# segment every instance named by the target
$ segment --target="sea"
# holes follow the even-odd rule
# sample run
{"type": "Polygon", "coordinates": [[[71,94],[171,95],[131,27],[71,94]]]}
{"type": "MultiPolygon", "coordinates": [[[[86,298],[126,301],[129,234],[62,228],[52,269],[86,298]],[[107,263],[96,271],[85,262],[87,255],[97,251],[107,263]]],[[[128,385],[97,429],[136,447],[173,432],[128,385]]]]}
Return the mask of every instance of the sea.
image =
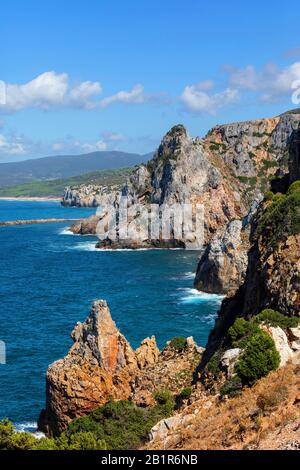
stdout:
{"type": "MultiPolygon", "coordinates": [[[[174,336],[193,336],[198,345],[205,346],[209,332],[212,327],[222,300],[221,296],[203,293],[192,288],[199,252],[176,249],[172,250],[121,250],[115,251],[99,250],[95,249],[96,237],[75,235],[70,232],[68,222],[31,225],[0,227],[0,343],[6,350],[6,364],[0,364],[0,419],[7,418],[13,421],[17,430],[35,432],[38,415],[45,402],[45,376],[48,365],[67,354],[72,342],[70,334],[77,321],[84,321],[88,315],[93,300],[104,299],[108,302],[113,319],[135,349],[145,337],[154,335],[160,348],[174,336]]],[[[64,218],[75,218],[86,217],[96,212],[93,208],[63,208],[58,201],[42,201],[0,200],[0,221],[23,219],[64,218]]]]}

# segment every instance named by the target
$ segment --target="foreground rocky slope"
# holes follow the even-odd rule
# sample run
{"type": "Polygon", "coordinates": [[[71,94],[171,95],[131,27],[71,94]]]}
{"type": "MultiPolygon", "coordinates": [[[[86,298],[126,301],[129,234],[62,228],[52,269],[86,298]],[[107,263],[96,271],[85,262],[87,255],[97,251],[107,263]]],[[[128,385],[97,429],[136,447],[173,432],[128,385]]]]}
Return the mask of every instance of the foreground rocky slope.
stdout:
{"type": "Polygon", "coordinates": [[[289,152],[289,171],[286,194],[269,194],[260,207],[256,217],[252,219],[247,273],[243,284],[236,294],[224,301],[214,329],[211,333],[198,372],[200,383],[196,386],[210,392],[205,398],[193,400],[177,414],[173,422],[159,423],[147,449],[281,449],[296,450],[300,449],[300,295],[300,199],[299,130],[292,134],[289,152]],[[268,374],[271,370],[278,369],[268,374]]]}
{"type": "Polygon", "coordinates": [[[272,373],[267,377],[261,380],[251,389],[247,389],[237,397],[219,400],[217,396],[195,401],[189,405],[169,423],[169,427],[163,425],[163,421],[156,427],[161,431],[156,433],[146,448],[153,450],[163,449],[206,450],[300,450],[300,404],[299,385],[300,373],[299,358],[298,363],[292,363],[272,373]]]}

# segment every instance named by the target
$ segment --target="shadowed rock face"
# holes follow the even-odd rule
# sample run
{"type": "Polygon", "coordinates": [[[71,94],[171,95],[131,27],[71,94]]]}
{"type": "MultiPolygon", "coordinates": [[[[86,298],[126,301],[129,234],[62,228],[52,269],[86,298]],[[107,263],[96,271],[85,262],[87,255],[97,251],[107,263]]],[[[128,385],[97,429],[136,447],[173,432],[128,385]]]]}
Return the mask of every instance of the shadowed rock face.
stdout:
{"type": "Polygon", "coordinates": [[[236,220],[229,223],[225,230],[222,234],[216,234],[207,247],[199,262],[194,284],[195,287],[202,291],[211,293],[228,294],[235,291],[243,281],[246,275],[247,263],[247,248],[249,245],[249,235],[244,231],[242,231],[242,221],[236,220]]]}
{"type": "Polygon", "coordinates": [[[162,384],[167,388],[177,393],[185,386],[191,383],[193,370],[195,363],[200,357],[200,352],[195,343],[190,339],[184,352],[179,353],[169,348],[160,353],[154,337],[143,340],[140,347],[134,351],[124,336],[120,333],[111,317],[109,309],[105,301],[100,300],[94,302],[89,316],[84,323],[77,323],[71,335],[74,343],[66,357],[55,362],[48,367],[46,378],[46,408],[41,412],[38,423],[39,429],[43,431],[48,435],[57,435],[65,429],[72,419],[87,414],[96,408],[106,403],[110,398],[117,399],[132,399],[138,404],[145,406],[154,404],[153,392],[162,384]],[[178,375],[185,370],[185,378],[182,383],[178,383],[178,375]],[[186,371],[190,371],[189,383],[187,376],[186,371]]]}
{"type": "Polygon", "coordinates": [[[290,170],[290,181],[291,183],[295,181],[300,179],[300,125],[299,128],[295,131],[294,131],[291,139],[290,152],[289,166],[290,170]]]}
{"type": "MultiPolygon", "coordinates": [[[[281,237],[274,246],[268,237],[268,233],[258,233],[257,226],[263,214],[267,203],[263,202],[251,224],[250,247],[248,254],[247,272],[244,283],[240,287],[232,298],[227,298],[223,301],[221,309],[214,328],[210,334],[205,354],[201,366],[205,366],[207,361],[218,348],[228,329],[239,315],[249,319],[266,308],[274,309],[288,316],[300,317],[300,233],[296,230],[292,233],[282,231],[281,237]]],[[[290,177],[291,183],[299,178],[299,144],[297,131],[293,137],[290,148],[289,163],[290,177]]]]}

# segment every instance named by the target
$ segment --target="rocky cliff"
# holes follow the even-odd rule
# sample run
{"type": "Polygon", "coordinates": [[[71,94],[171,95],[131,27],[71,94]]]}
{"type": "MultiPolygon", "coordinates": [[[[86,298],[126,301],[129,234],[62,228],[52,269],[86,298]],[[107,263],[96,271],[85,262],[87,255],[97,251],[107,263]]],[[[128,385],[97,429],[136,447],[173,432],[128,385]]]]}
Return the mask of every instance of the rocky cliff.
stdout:
{"type": "Polygon", "coordinates": [[[98,207],[104,195],[117,188],[112,187],[95,185],[96,184],[88,184],[90,185],[80,184],[82,185],[71,187],[65,187],[64,193],[62,201],[62,205],[66,206],[87,207],[98,207]]]}
{"type": "Polygon", "coordinates": [[[236,123],[214,127],[204,139],[190,137],[183,125],[177,125],[166,134],[154,156],[147,164],[136,167],[121,190],[100,193],[97,201],[91,196],[95,204],[101,205],[101,210],[89,220],[75,225],[71,229],[76,233],[89,233],[96,234],[97,228],[101,227],[101,235],[97,248],[179,247],[184,248],[204,249],[198,265],[195,287],[203,291],[234,294],[245,279],[247,264],[247,252],[250,245],[250,228],[249,222],[264,194],[274,184],[282,185],[288,168],[289,145],[296,141],[300,118],[300,114],[290,112],[274,118],[236,123]],[[171,224],[170,238],[164,239],[161,234],[155,238],[149,236],[148,228],[145,222],[151,204],[158,204],[161,209],[164,205],[191,203],[195,215],[195,207],[202,204],[204,208],[204,228],[203,233],[187,230],[181,235],[176,232],[171,224]],[[117,220],[111,220],[112,206],[117,212],[122,197],[127,197],[128,217],[125,226],[117,220]],[[120,234],[125,232],[129,235],[125,239],[120,234]],[[111,230],[115,233],[117,237],[111,237],[111,230]]]}
{"type": "Polygon", "coordinates": [[[289,185],[285,194],[280,193],[274,194],[269,192],[261,204],[257,213],[252,219],[250,234],[250,246],[247,256],[247,272],[243,283],[234,295],[225,299],[215,326],[210,335],[206,351],[203,360],[203,366],[220,347],[226,336],[229,327],[234,323],[235,319],[241,317],[249,319],[265,309],[273,309],[289,317],[300,317],[300,311],[300,190],[299,181],[294,181],[299,175],[300,168],[299,163],[299,153],[300,145],[298,131],[292,134],[289,149],[289,185]]]}
{"type": "MultiPolygon", "coordinates": [[[[242,284],[235,294],[225,299],[214,328],[210,335],[198,372],[202,384],[212,395],[193,400],[174,417],[160,422],[154,427],[147,449],[248,449],[273,449],[298,450],[300,446],[300,398],[299,394],[300,334],[300,203],[299,158],[300,142],[297,131],[292,133],[289,150],[289,166],[288,183],[284,193],[268,193],[249,222],[249,245],[246,275],[242,284]],[[244,389],[245,379],[250,380],[244,389]]],[[[214,265],[216,258],[210,258],[221,243],[225,250],[236,249],[229,235],[236,230],[241,231],[241,227],[237,224],[226,228],[226,235],[215,246],[212,240],[210,249],[205,252],[206,263],[212,263],[212,272],[217,271],[214,265]]]]}
{"type": "MultiPolygon", "coordinates": [[[[177,246],[193,248],[202,247],[203,235],[187,230],[181,235],[175,234],[173,225],[168,239],[163,238],[161,233],[155,238],[149,238],[148,227],[144,228],[143,219],[151,204],[156,204],[160,207],[178,204],[190,204],[195,212],[197,205],[203,204],[205,208],[204,241],[209,240],[212,234],[231,220],[241,216],[247,212],[238,190],[232,188],[231,183],[225,177],[222,171],[223,162],[219,159],[219,169],[212,160],[210,152],[205,149],[204,142],[199,139],[192,139],[187,133],[183,126],[179,125],[173,128],[166,134],[152,160],[148,162],[147,166],[141,165],[135,169],[120,193],[116,192],[111,194],[109,198],[102,199],[101,205],[102,211],[98,216],[101,223],[107,230],[107,234],[103,236],[98,245],[99,247],[108,246],[118,247],[169,246],[177,246]],[[124,240],[119,236],[113,244],[109,232],[113,226],[110,218],[111,204],[118,205],[121,197],[126,197],[129,208],[129,214],[126,229],[132,236],[124,240]],[[135,210],[138,204],[144,208],[141,215],[137,215],[135,210]],[[137,228],[138,224],[142,228],[137,228]]],[[[123,226],[116,225],[116,232],[122,232],[123,226]]],[[[81,226],[72,228],[77,232],[81,233],[81,226]]],[[[241,184],[237,181],[237,185],[241,184]]]]}
{"type": "Polygon", "coordinates": [[[183,387],[192,382],[192,376],[195,365],[199,360],[202,350],[189,338],[183,351],[177,352],[171,345],[166,347],[161,353],[158,349],[154,337],[143,340],[139,348],[134,351],[124,336],[120,333],[111,317],[109,309],[105,301],[100,300],[93,303],[90,314],[84,323],[77,323],[71,335],[74,343],[67,355],[49,366],[46,377],[46,408],[41,412],[39,420],[39,429],[50,435],[57,435],[64,430],[72,419],[86,414],[105,403],[110,399],[131,399],[140,406],[150,406],[154,403],[153,394],[155,390],[165,387],[175,393],[180,391],[183,387]]]}

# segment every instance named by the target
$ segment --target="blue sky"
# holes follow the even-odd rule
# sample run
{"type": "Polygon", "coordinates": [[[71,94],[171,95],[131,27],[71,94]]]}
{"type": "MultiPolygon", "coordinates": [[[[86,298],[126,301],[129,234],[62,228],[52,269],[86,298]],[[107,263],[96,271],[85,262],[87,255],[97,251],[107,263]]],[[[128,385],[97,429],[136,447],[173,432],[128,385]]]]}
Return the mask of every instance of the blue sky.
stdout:
{"type": "Polygon", "coordinates": [[[2,24],[0,34],[1,67],[0,78],[5,84],[5,103],[0,104],[0,161],[11,161],[54,154],[82,153],[99,149],[116,149],[145,153],[155,148],[166,131],[176,123],[183,123],[192,135],[203,135],[214,125],[232,121],[272,116],[294,107],[291,96],[300,78],[299,2],[292,0],[285,4],[280,1],[244,3],[236,0],[207,2],[192,0],[136,1],[70,0],[7,0],[1,4],[2,24]]]}

